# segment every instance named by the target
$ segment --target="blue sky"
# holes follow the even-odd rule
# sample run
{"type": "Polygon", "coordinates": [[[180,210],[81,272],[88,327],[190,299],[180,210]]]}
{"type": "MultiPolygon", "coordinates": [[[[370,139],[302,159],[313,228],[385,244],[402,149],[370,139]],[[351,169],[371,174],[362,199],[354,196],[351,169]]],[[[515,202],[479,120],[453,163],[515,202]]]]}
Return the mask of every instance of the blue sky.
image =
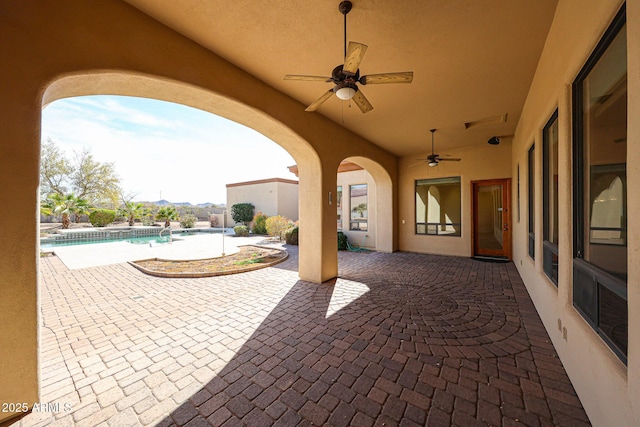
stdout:
{"type": "Polygon", "coordinates": [[[286,168],[296,162],[286,151],[270,139],[247,127],[203,111],[177,104],[148,99],[118,96],[88,96],[59,100],[44,108],[42,118],[42,140],[53,139],[69,158],[86,147],[90,149],[97,161],[114,163],[125,193],[137,194],[135,200],[154,201],[161,198],[174,202],[190,202],[194,204],[206,202],[222,203],[226,201],[226,183],[278,177],[297,180],[286,168]]]}

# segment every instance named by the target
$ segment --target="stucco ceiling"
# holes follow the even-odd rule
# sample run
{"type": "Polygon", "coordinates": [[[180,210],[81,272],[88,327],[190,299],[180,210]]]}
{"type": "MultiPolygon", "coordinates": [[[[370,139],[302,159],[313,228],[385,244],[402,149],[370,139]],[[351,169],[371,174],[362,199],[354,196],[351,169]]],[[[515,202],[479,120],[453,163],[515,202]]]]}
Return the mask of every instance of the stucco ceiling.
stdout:
{"type": "MultiPolygon", "coordinates": [[[[368,85],[362,90],[375,109],[365,115],[355,106],[332,97],[313,113],[325,116],[397,155],[424,153],[430,149],[430,128],[437,128],[436,145],[440,153],[452,148],[483,144],[493,135],[513,135],[555,11],[557,0],[516,1],[512,0],[352,0],[354,9],[349,13],[347,39],[369,45],[360,67],[361,74],[414,71],[412,84],[368,85]],[[506,115],[506,122],[466,128],[465,123],[506,115]]],[[[125,0],[130,4],[304,104],[302,109],[332,87],[328,82],[283,81],[284,74],[330,75],[332,69],[343,62],[343,16],[338,10],[339,0],[272,0],[261,2],[253,0],[125,0]]]]}

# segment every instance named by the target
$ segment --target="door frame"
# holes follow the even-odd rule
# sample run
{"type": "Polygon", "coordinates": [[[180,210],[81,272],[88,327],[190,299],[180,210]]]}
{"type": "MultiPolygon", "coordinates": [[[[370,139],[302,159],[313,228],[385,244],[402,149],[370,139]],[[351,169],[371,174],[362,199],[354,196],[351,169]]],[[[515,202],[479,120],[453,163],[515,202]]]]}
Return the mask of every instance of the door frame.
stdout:
{"type": "Polygon", "coordinates": [[[503,250],[505,259],[512,260],[512,233],[511,196],[511,178],[505,178],[501,179],[496,179],[471,181],[471,251],[472,257],[476,256],[477,240],[477,235],[476,231],[478,218],[478,212],[476,211],[477,195],[477,189],[479,186],[492,185],[502,185],[503,189],[502,193],[503,203],[503,228],[506,224],[506,235],[503,239],[503,250]]]}

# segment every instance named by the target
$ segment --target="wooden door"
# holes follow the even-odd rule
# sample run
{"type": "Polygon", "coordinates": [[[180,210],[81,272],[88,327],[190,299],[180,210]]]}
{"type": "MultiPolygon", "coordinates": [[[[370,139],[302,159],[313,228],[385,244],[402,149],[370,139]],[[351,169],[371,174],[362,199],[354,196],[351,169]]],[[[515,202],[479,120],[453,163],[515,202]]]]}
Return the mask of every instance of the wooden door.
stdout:
{"type": "Polygon", "coordinates": [[[511,259],[511,248],[510,179],[499,179],[495,180],[472,181],[472,207],[473,227],[472,232],[473,256],[478,257],[484,257],[500,259],[511,259]]]}

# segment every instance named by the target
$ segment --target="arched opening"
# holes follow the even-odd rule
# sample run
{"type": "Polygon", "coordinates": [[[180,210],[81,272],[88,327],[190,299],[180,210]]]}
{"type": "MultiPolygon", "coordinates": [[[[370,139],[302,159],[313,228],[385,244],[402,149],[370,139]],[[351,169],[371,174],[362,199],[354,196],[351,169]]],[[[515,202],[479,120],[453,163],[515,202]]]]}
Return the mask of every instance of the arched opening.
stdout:
{"type": "Polygon", "coordinates": [[[382,252],[393,252],[393,231],[395,226],[393,205],[393,185],[390,175],[380,164],[370,159],[363,157],[354,156],[346,158],[339,166],[337,176],[337,198],[336,202],[337,228],[347,236],[348,240],[358,246],[382,252]]]}
{"type": "MultiPolygon", "coordinates": [[[[199,88],[174,81],[138,74],[105,72],[105,73],[84,74],[63,77],[50,84],[44,94],[42,102],[43,107],[56,100],[71,97],[103,94],[132,96],[172,102],[199,109],[225,118],[253,129],[275,142],[288,152],[299,166],[300,191],[299,212],[301,223],[310,223],[310,215],[318,215],[319,208],[314,206],[318,201],[312,196],[313,189],[317,189],[317,177],[322,175],[319,156],[309,143],[283,124],[264,113],[221,95],[199,88]]],[[[323,267],[316,262],[304,261],[318,259],[310,254],[317,243],[316,233],[301,229],[300,236],[300,260],[299,273],[301,278],[318,281],[323,267]]]]}

